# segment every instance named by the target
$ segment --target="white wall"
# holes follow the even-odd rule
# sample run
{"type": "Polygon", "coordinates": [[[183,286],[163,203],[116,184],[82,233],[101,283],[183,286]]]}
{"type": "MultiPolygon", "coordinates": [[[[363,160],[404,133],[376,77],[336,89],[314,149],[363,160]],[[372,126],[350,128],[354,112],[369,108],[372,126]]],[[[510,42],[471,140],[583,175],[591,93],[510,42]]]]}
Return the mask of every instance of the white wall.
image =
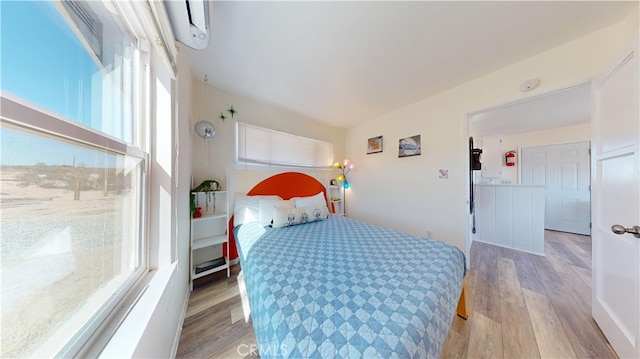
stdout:
{"type": "Polygon", "coordinates": [[[518,154],[516,161],[516,166],[509,167],[505,165],[503,159],[502,174],[502,181],[511,181],[511,183],[520,183],[519,173],[520,163],[520,149],[528,147],[532,147],[579,142],[591,141],[591,127],[590,123],[585,123],[576,125],[560,127],[548,130],[524,133],[506,136],[502,136],[502,147],[503,153],[512,150],[516,150],[518,154]]]}
{"type": "Polygon", "coordinates": [[[424,236],[427,229],[431,230],[434,238],[453,243],[463,250],[466,246],[468,209],[468,174],[466,113],[530,97],[531,93],[524,94],[519,91],[519,84],[526,79],[539,78],[542,82],[535,92],[546,93],[587,81],[601,69],[624,43],[622,24],[617,24],[486,75],[411,105],[380,116],[347,131],[346,153],[357,166],[351,175],[352,189],[348,196],[349,216],[424,236]],[[422,156],[397,158],[398,139],[418,134],[422,135],[422,156]],[[384,153],[365,155],[367,137],[384,135],[384,153]],[[449,179],[439,179],[439,169],[448,169],[449,179]]]}
{"type": "Polygon", "coordinates": [[[622,23],[622,29],[623,33],[622,34],[624,38],[630,38],[639,30],[640,26],[640,4],[638,4],[627,16],[622,23]]]}
{"type": "MultiPolygon", "coordinates": [[[[181,51],[178,56],[177,92],[176,127],[176,171],[175,175],[176,181],[175,193],[177,194],[176,203],[176,216],[177,220],[176,237],[176,244],[178,265],[176,279],[172,289],[173,302],[176,310],[180,316],[180,320],[178,328],[178,340],[187,305],[190,274],[190,200],[192,157],[191,134],[193,132],[190,120],[192,116],[191,100],[192,79],[189,59],[185,51],[181,51]]],[[[175,345],[173,355],[177,350],[177,345],[175,345]]]]}
{"type": "MultiPolygon", "coordinates": [[[[213,86],[205,87],[203,79],[193,79],[193,88],[192,105],[194,115],[191,120],[191,127],[204,118],[213,123],[216,128],[216,134],[212,139],[204,140],[191,131],[192,153],[192,173],[194,177],[194,186],[206,179],[216,179],[232,194],[238,192],[244,193],[259,181],[273,174],[288,170],[280,168],[264,168],[260,169],[239,167],[234,166],[235,150],[235,120],[310,138],[331,142],[334,146],[334,158],[339,161],[344,157],[345,130],[328,126],[311,117],[234,94],[213,86]],[[232,119],[228,109],[232,106],[238,111],[232,119]],[[223,121],[217,117],[222,113],[228,118],[223,121]]],[[[338,174],[330,171],[310,171],[311,175],[322,176],[326,173],[338,174]]]]}

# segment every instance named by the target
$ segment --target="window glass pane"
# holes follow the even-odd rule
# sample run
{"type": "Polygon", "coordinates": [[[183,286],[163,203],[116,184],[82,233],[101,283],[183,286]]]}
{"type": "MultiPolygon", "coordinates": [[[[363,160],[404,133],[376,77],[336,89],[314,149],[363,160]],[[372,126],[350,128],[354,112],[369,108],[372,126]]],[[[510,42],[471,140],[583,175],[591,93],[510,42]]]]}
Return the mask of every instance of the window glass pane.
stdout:
{"type": "Polygon", "coordinates": [[[2,90],[17,96],[48,110],[132,144],[136,135],[134,131],[132,98],[134,94],[133,57],[135,52],[134,39],[126,29],[117,13],[107,2],[95,1],[78,2],[64,1],[59,2],[37,1],[0,1],[1,17],[0,42],[2,57],[0,72],[2,90]]]}
{"type": "Polygon", "coordinates": [[[2,299],[1,304],[1,346],[0,357],[52,357],[76,334],[141,265],[141,238],[140,233],[143,160],[111,152],[2,123],[0,130],[1,155],[0,224],[1,263],[0,270],[2,299]]]}
{"type": "Polygon", "coordinates": [[[135,147],[140,128],[135,115],[138,108],[139,64],[135,37],[131,35],[117,8],[109,1],[61,1],[0,1],[0,87],[10,100],[14,111],[2,119],[0,127],[0,286],[2,297],[0,303],[0,357],[53,357],[62,350],[70,356],[103,321],[109,308],[125,295],[132,284],[146,268],[143,234],[144,153],[125,150],[127,143],[135,147]],[[114,151],[87,144],[110,147],[114,151]],[[120,152],[140,154],[131,157],[120,152]]]}

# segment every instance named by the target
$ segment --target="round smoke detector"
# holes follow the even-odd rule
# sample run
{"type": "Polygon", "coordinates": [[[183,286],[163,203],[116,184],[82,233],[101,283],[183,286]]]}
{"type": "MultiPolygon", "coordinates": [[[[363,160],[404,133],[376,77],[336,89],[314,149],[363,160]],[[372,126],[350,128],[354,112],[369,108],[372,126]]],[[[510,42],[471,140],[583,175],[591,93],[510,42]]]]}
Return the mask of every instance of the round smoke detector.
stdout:
{"type": "Polygon", "coordinates": [[[539,85],[540,81],[537,79],[531,79],[523,82],[519,89],[523,92],[525,92],[530,91],[534,89],[539,85]]]}

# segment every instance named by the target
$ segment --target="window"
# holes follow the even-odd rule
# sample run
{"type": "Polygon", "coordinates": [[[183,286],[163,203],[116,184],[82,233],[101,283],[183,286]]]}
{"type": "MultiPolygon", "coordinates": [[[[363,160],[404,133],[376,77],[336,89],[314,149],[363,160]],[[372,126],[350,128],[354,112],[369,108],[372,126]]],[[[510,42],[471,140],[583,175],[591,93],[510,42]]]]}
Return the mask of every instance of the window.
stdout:
{"type": "Polygon", "coordinates": [[[333,159],[333,146],[330,142],[321,141],[277,131],[243,123],[237,123],[236,159],[238,163],[277,166],[326,168],[331,166],[333,159]]]}
{"type": "Polygon", "coordinates": [[[1,357],[37,357],[72,356],[143,273],[147,270],[144,231],[145,170],[148,156],[140,147],[141,126],[137,118],[141,55],[136,47],[137,39],[129,30],[117,7],[111,3],[90,1],[22,2],[1,3],[1,81],[2,94],[0,131],[1,155],[0,233],[1,255],[1,357]]]}

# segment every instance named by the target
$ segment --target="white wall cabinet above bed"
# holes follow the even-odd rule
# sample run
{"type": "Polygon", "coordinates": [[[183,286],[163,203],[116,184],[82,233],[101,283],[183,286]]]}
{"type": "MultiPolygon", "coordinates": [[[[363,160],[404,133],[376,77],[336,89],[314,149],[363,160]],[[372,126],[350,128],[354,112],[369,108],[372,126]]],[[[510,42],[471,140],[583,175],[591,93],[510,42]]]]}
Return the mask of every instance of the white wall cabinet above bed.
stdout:
{"type": "Polygon", "coordinates": [[[200,192],[196,193],[198,206],[202,208],[202,216],[200,217],[191,219],[191,224],[190,277],[190,283],[191,291],[193,288],[193,281],[198,278],[223,270],[227,269],[227,278],[230,274],[228,254],[220,258],[221,249],[220,246],[224,245],[228,248],[229,238],[227,229],[228,221],[228,203],[226,191],[216,191],[214,192],[200,192]]]}

